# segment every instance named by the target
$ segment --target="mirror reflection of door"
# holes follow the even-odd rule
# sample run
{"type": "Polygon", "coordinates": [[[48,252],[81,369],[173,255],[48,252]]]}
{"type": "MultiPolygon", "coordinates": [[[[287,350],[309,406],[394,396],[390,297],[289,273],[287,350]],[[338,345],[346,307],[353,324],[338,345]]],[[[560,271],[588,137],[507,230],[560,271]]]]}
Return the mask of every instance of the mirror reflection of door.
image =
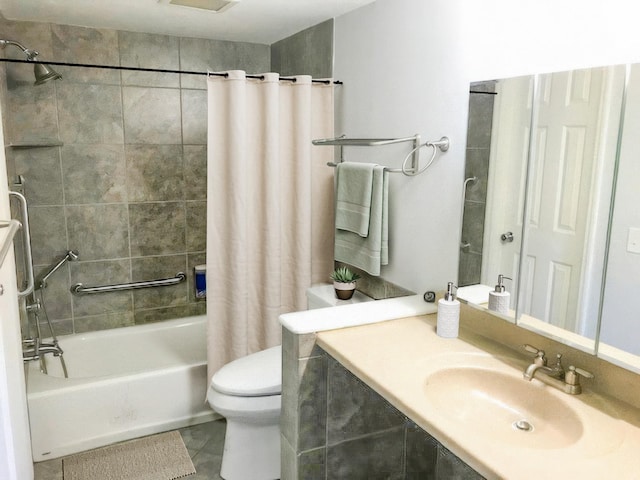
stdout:
{"type": "Polygon", "coordinates": [[[542,75],[539,80],[529,184],[530,190],[525,248],[526,256],[523,266],[522,289],[520,311],[555,326],[594,338],[597,321],[597,308],[588,308],[590,298],[598,298],[604,258],[604,235],[596,234],[599,221],[599,205],[609,201],[611,177],[603,175],[607,164],[613,164],[611,153],[615,144],[618,118],[610,109],[612,102],[613,69],[595,68],[542,75]]]}

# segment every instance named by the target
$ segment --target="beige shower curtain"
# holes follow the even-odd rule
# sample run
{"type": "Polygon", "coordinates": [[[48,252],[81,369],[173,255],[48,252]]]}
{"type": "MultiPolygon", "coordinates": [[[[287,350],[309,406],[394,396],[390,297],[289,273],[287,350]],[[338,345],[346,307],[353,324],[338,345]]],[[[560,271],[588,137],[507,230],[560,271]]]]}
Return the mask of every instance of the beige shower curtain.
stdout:
{"type": "Polygon", "coordinates": [[[227,78],[210,75],[208,82],[208,138],[207,275],[208,360],[209,377],[226,362],[281,343],[280,313],[306,309],[305,289],[313,283],[326,282],[333,267],[333,169],[326,166],[333,153],[331,148],[312,146],[311,139],[333,137],[333,85],[314,84],[309,76],[298,76],[296,82],[280,81],[278,74],[266,73],[263,80],[248,79],[243,71],[230,71],[227,78]]]}

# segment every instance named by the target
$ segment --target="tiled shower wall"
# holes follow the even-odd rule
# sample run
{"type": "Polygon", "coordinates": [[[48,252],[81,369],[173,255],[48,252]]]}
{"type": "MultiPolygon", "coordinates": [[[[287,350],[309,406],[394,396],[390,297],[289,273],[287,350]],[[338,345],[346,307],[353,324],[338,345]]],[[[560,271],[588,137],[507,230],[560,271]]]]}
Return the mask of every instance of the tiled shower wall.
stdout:
{"type": "Polygon", "coordinates": [[[468,133],[466,154],[465,179],[474,177],[478,180],[469,183],[466,189],[461,240],[458,285],[463,286],[481,283],[482,254],[488,177],[489,169],[492,125],[495,85],[494,81],[472,83],[469,104],[468,133]]]}
{"type": "MultiPolygon", "coordinates": [[[[7,64],[3,101],[5,141],[9,175],[24,175],[24,192],[29,204],[34,262],[38,274],[70,248],[79,251],[80,261],[67,264],[50,279],[46,292],[46,309],[59,334],[117,327],[203,313],[206,305],[193,297],[192,266],[205,262],[206,228],[206,79],[200,76],[64,67],[56,67],[64,79],[33,87],[33,70],[29,65],[7,64]],[[79,282],[89,286],[172,277],[180,270],[189,273],[189,281],[176,286],[78,297],[70,295],[69,285],[79,282]]],[[[270,71],[270,49],[269,45],[207,40],[60,25],[0,20],[0,37],[12,39],[39,51],[41,60],[196,71],[242,69],[250,73],[270,71]]],[[[25,58],[17,48],[7,47],[3,54],[13,58],[25,58]]]]}

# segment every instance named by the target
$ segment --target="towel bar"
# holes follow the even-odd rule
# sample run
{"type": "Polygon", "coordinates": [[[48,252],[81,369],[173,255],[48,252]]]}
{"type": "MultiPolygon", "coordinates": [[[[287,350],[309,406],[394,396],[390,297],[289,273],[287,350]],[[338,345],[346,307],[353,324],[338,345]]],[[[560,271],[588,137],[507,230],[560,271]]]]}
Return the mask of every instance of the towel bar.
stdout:
{"type": "Polygon", "coordinates": [[[80,295],[111,292],[137,289],[155,287],[176,285],[185,281],[187,275],[183,272],[178,272],[175,277],[156,280],[109,285],[89,287],[85,287],[82,283],[78,283],[71,286],[70,290],[73,295],[80,295]]]}

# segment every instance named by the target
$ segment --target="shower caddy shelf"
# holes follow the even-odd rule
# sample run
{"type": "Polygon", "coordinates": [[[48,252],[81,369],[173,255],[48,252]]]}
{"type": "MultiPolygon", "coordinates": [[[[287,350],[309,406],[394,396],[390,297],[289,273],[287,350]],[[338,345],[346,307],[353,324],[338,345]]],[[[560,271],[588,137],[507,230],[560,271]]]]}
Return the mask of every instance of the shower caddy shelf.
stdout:
{"type": "Polygon", "coordinates": [[[412,142],[413,148],[405,158],[403,164],[403,168],[386,168],[386,171],[393,173],[403,173],[409,176],[413,176],[423,172],[432,162],[438,150],[445,152],[449,149],[450,141],[448,137],[444,136],[439,140],[435,141],[428,141],[422,144],[420,142],[420,135],[417,134],[413,136],[400,138],[348,138],[344,135],[334,138],[312,140],[312,144],[318,146],[336,146],[340,147],[340,163],[331,162],[327,162],[327,166],[335,167],[339,164],[344,162],[343,147],[348,146],[381,146],[408,142],[412,142]],[[419,150],[425,146],[429,146],[433,148],[433,154],[426,167],[419,169],[419,150]],[[404,168],[404,165],[411,155],[411,164],[409,168],[404,168]]]}

